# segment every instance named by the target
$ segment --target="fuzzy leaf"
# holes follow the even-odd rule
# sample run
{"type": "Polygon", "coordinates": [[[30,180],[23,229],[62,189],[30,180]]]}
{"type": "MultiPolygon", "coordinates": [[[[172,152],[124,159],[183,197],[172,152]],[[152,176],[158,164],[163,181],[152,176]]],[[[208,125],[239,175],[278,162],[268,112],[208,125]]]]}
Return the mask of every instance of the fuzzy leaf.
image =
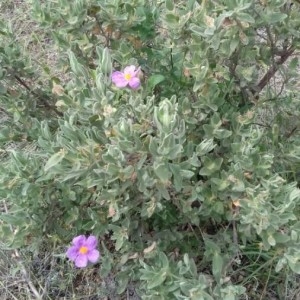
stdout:
{"type": "Polygon", "coordinates": [[[47,162],[44,168],[45,171],[47,171],[51,168],[55,166],[62,161],[62,160],[65,156],[66,153],[64,149],[63,149],[58,152],[52,155],[47,162]]]}

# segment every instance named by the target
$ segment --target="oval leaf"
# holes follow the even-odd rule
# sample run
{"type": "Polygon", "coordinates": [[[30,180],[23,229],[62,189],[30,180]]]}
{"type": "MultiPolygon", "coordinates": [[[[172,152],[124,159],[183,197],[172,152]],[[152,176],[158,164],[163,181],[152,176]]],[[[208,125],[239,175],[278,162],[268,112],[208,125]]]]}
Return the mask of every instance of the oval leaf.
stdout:
{"type": "Polygon", "coordinates": [[[153,75],[149,77],[148,81],[148,85],[150,88],[154,88],[157,85],[163,81],[164,81],[165,77],[164,76],[160,74],[155,74],[157,75],[153,75]]]}
{"type": "Polygon", "coordinates": [[[65,152],[63,148],[62,150],[61,150],[57,153],[56,153],[50,157],[46,164],[44,168],[45,171],[47,171],[51,168],[58,164],[64,157],[66,153],[65,152]]]}

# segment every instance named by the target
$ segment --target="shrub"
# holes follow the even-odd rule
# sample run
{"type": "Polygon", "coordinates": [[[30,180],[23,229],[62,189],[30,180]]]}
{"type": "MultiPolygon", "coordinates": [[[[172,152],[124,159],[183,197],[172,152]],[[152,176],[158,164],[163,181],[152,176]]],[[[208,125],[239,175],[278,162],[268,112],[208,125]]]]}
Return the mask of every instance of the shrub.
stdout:
{"type": "Polygon", "coordinates": [[[259,262],[258,270],[278,272],[284,268],[300,274],[299,225],[300,192],[297,187],[299,156],[298,124],[288,124],[289,116],[298,117],[298,93],[288,87],[296,77],[297,57],[292,57],[299,46],[299,5],[277,0],[256,2],[239,0],[221,1],[104,1],[32,1],[32,15],[44,32],[56,42],[61,74],[67,73],[67,78],[54,76],[49,70],[43,75],[45,80],[27,87],[27,82],[38,77],[33,64],[15,43],[13,33],[7,29],[1,31],[4,41],[0,48],[1,68],[1,106],[12,117],[0,131],[3,144],[16,135],[16,141],[28,140],[36,146],[33,152],[11,151],[1,166],[1,196],[9,201],[9,212],[2,215],[1,237],[11,247],[38,247],[42,237],[55,236],[60,243],[68,244],[78,234],[92,234],[100,237],[102,258],[99,270],[101,276],[115,274],[119,293],[123,293],[130,281],[135,281],[142,299],[236,299],[246,292],[246,284],[252,273],[241,276],[243,265],[249,271],[256,255],[259,262]],[[140,89],[118,88],[111,82],[111,73],[131,65],[142,68],[143,76],[140,89]],[[277,85],[271,82],[277,73],[283,76],[277,85]],[[19,83],[18,94],[10,92],[19,83]],[[9,233],[12,224],[15,233],[9,233]]]}

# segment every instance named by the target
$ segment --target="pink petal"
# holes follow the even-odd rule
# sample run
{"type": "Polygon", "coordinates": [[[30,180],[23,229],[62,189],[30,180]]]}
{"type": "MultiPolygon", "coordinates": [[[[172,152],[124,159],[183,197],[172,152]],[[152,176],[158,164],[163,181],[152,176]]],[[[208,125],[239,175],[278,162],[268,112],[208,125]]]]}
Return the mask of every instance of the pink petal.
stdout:
{"type": "Polygon", "coordinates": [[[79,248],[77,246],[73,246],[71,247],[67,250],[66,255],[71,261],[75,261],[76,257],[78,256],[78,252],[79,248]]]}
{"type": "Polygon", "coordinates": [[[135,76],[136,72],[136,67],[133,65],[132,65],[125,67],[125,68],[123,73],[126,74],[130,74],[131,76],[135,76]]]}
{"type": "Polygon", "coordinates": [[[129,86],[133,89],[135,89],[139,88],[140,84],[140,79],[136,77],[132,77],[134,78],[131,78],[129,82],[129,86]]]}
{"type": "Polygon", "coordinates": [[[80,268],[85,267],[86,267],[88,263],[88,259],[87,255],[81,255],[79,254],[76,259],[75,262],[75,266],[80,268]]]}
{"type": "Polygon", "coordinates": [[[112,73],[112,78],[111,76],[112,81],[117,87],[122,88],[126,87],[128,83],[128,82],[125,78],[123,73],[118,71],[116,71],[112,73]]]}
{"type": "Polygon", "coordinates": [[[85,244],[89,249],[90,250],[94,249],[95,248],[96,248],[98,242],[96,237],[92,235],[88,237],[86,241],[86,244],[85,244]]]}
{"type": "Polygon", "coordinates": [[[98,260],[100,256],[100,255],[99,251],[94,249],[95,250],[89,251],[87,256],[89,261],[93,263],[96,263],[98,260]]]}
{"type": "Polygon", "coordinates": [[[72,244],[75,246],[76,246],[80,247],[83,243],[84,244],[86,240],[86,237],[83,235],[81,235],[76,237],[72,240],[72,244]]]}

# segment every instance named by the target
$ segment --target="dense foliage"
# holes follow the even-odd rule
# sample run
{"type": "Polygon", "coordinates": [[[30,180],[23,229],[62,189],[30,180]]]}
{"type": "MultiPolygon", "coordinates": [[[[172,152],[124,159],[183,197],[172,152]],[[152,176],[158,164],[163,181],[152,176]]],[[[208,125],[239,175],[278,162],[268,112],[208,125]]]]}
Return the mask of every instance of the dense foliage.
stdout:
{"type": "Polygon", "coordinates": [[[300,273],[300,211],[300,192],[297,186],[300,157],[299,120],[299,93],[293,86],[297,79],[298,58],[295,54],[299,48],[300,4],[283,0],[259,1],[237,0],[216,1],[101,0],[47,1],[31,0],[32,16],[49,39],[56,43],[60,77],[53,74],[49,66],[42,65],[43,74],[37,71],[36,64],[16,42],[14,33],[7,24],[1,23],[0,66],[0,89],[1,111],[9,117],[1,124],[0,137],[2,149],[11,141],[33,145],[32,151],[10,150],[1,165],[0,180],[0,195],[7,200],[9,210],[1,215],[1,237],[10,248],[27,247],[37,250],[41,241],[54,238],[58,243],[68,245],[74,236],[81,234],[98,235],[102,257],[98,270],[102,278],[112,273],[117,281],[119,294],[123,293],[130,281],[135,283],[143,299],[237,299],[247,292],[247,284],[253,275],[240,270],[251,270],[256,275],[282,271],[300,273]],[[113,70],[122,70],[131,64],[144,71],[140,89],[118,88],[110,81],[113,70]]]}

